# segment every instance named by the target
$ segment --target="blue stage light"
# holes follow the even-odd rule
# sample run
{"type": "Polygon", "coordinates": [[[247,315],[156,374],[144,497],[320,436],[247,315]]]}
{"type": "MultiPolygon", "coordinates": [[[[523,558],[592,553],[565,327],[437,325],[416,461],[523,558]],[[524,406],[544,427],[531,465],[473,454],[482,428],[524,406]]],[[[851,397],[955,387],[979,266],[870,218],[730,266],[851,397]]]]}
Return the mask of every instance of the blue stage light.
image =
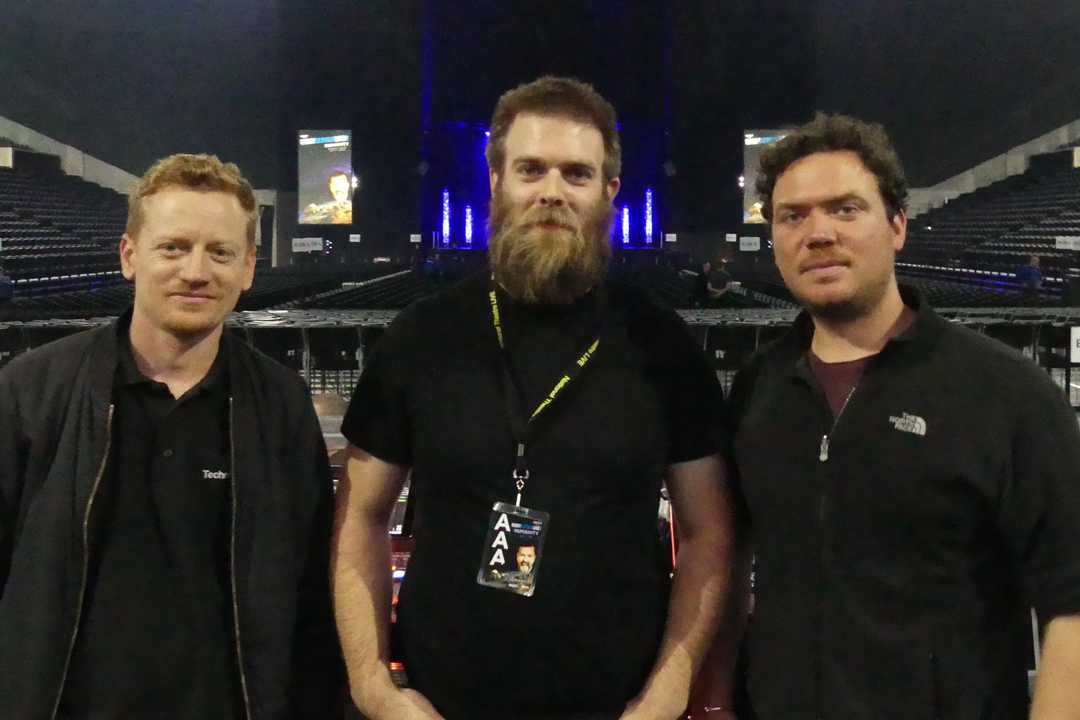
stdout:
{"type": "Polygon", "coordinates": [[[629,244],[630,236],[630,211],[629,206],[624,206],[622,216],[622,241],[624,245],[629,244]]]}
{"type": "Polygon", "coordinates": [[[451,226],[450,217],[451,213],[450,194],[448,189],[444,189],[442,195],[442,224],[443,246],[448,247],[450,243],[451,235],[451,226]]]}
{"type": "Polygon", "coordinates": [[[465,212],[464,239],[466,245],[471,246],[473,233],[473,217],[471,205],[465,205],[465,212]]]}
{"type": "Polygon", "coordinates": [[[653,237],[653,193],[651,188],[647,188],[645,193],[644,232],[646,244],[651,244],[653,237]]]}

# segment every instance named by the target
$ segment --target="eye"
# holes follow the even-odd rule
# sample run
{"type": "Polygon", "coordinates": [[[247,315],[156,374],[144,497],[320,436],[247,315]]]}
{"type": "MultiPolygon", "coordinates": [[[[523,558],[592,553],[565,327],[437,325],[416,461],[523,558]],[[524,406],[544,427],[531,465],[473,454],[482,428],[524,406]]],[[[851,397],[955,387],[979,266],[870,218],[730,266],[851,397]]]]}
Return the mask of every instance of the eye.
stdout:
{"type": "Polygon", "coordinates": [[[586,182],[593,177],[593,173],[591,169],[583,166],[577,166],[568,170],[566,174],[571,181],[578,182],[586,182]]]}
{"type": "Polygon", "coordinates": [[[780,213],[778,218],[781,223],[788,224],[793,224],[797,222],[801,219],[801,215],[799,212],[792,210],[785,210],[780,213]]]}
{"type": "Polygon", "coordinates": [[[235,257],[235,253],[232,250],[222,247],[211,249],[211,254],[214,259],[220,262],[229,262],[235,257]]]}
{"type": "Polygon", "coordinates": [[[170,241],[159,244],[158,249],[167,256],[174,256],[180,253],[181,249],[179,245],[175,242],[170,241]]]}
{"type": "Polygon", "coordinates": [[[541,175],[544,169],[539,163],[533,162],[526,162],[519,165],[518,170],[519,174],[526,177],[536,177],[541,175]]]}
{"type": "Polygon", "coordinates": [[[836,214],[843,216],[851,216],[856,214],[859,212],[859,208],[856,204],[846,203],[836,208],[836,214]]]}

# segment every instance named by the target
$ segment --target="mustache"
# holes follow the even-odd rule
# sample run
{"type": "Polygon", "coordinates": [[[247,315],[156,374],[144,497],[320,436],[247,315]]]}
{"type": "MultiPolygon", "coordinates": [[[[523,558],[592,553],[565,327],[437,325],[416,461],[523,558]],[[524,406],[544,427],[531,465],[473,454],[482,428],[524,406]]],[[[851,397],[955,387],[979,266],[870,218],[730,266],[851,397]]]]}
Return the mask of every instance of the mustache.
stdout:
{"type": "Polygon", "coordinates": [[[543,225],[556,225],[573,230],[579,229],[578,223],[568,209],[560,206],[549,206],[532,208],[524,214],[515,224],[520,227],[543,225]]]}

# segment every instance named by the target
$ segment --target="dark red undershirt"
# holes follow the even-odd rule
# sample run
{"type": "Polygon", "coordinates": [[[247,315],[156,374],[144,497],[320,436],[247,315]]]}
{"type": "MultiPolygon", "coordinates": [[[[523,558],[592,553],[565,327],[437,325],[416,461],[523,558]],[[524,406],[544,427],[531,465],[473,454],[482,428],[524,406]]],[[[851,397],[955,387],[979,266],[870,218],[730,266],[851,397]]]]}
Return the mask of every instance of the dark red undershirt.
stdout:
{"type": "Polygon", "coordinates": [[[822,360],[811,351],[808,351],[807,356],[813,374],[825,393],[830,408],[835,418],[848,398],[852,390],[858,382],[866,366],[873,356],[869,356],[851,361],[829,363],[822,360]]]}

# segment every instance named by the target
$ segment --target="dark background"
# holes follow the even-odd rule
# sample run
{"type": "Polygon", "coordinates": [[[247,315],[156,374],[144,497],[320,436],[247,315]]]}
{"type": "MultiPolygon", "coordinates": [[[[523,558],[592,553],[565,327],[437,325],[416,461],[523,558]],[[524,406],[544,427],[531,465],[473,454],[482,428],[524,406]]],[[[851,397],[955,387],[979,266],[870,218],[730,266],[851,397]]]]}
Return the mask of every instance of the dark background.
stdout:
{"type": "Polygon", "coordinates": [[[743,129],[781,126],[805,120],[817,108],[850,112],[883,122],[894,135],[914,187],[930,185],[1080,117],[1080,4],[1072,0],[813,0],[557,1],[539,4],[493,0],[193,0],[187,1],[8,0],[0,17],[0,114],[138,175],[160,156],[179,151],[209,151],[239,163],[257,187],[281,190],[278,213],[295,217],[296,131],[302,128],[352,128],[355,164],[364,176],[356,213],[369,252],[401,246],[408,233],[433,230],[442,186],[471,201],[479,223],[486,214],[486,180],[479,145],[464,138],[483,131],[499,93],[544,73],[574,75],[595,84],[619,109],[625,145],[624,192],[636,204],[647,186],[656,190],[658,226],[678,232],[711,232],[739,222],[743,129]]]}

